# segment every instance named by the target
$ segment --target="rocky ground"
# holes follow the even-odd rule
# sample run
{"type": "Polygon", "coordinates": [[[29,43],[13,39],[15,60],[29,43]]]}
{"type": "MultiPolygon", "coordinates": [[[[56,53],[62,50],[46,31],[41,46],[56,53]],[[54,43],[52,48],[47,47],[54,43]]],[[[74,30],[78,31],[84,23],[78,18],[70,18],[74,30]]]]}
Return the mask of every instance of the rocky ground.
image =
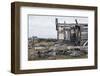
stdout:
{"type": "Polygon", "coordinates": [[[32,48],[29,48],[28,51],[28,60],[48,60],[63,59],[70,59],[83,58],[87,58],[88,52],[87,51],[87,47],[81,47],[83,46],[79,47],[81,46],[76,46],[72,43],[68,41],[64,41],[50,40],[36,40],[32,46],[32,48]]]}

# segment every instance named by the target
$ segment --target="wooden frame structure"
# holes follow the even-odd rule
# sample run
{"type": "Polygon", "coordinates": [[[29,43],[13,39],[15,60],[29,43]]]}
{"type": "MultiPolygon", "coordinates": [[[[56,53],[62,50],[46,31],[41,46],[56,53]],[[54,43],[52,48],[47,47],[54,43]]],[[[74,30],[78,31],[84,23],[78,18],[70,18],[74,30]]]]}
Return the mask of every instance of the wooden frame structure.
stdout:
{"type": "MultiPolygon", "coordinates": [[[[60,40],[67,40],[77,42],[81,43],[80,42],[81,40],[85,38],[85,39],[89,38],[88,37],[88,34],[87,35],[88,31],[87,32],[88,28],[87,30],[88,27],[88,24],[84,23],[78,23],[77,19],[75,19],[75,22],[77,23],[69,23],[67,24],[64,20],[64,23],[60,23],[58,22],[58,18],[55,19],[57,34],[57,39],[60,40]],[[84,31],[86,31],[86,35],[87,37],[82,38],[84,37],[82,37],[83,35],[81,37],[81,31],[82,33],[81,29],[83,29],[83,28],[87,29],[84,31]],[[75,37],[72,36],[74,33],[75,37]],[[66,33],[67,31],[67,35],[66,33]]],[[[87,41],[88,40],[86,40],[86,41],[87,41]]],[[[79,45],[80,45],[80,44],[79,43],[79,45]]]]}

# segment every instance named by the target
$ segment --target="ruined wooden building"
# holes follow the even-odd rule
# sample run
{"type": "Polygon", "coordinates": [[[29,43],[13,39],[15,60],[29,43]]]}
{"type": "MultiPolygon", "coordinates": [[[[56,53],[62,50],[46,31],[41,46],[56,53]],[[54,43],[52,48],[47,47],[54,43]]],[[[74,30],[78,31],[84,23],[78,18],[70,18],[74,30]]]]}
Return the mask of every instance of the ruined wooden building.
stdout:
{"type": "Polygon", "coordinates": [[[80,42],[82,45],[85,41],[86,43],[88,39],[88,24],[82,23],[78,23],[77,19],[75,19],[75,22],[77,23],[66,23],[64,20],[64,23],[60,23],[58,22],[58,18],[55,19],[57,34],[57,39],[60,40],[64,40],[76,42],[76,44],[80,45],[80,42]]]}

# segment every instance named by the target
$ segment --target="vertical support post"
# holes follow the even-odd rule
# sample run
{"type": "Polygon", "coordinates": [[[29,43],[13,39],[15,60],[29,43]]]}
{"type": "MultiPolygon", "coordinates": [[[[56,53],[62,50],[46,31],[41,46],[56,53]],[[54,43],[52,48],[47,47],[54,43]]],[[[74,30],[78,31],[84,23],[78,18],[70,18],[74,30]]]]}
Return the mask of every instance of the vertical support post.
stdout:
{"type": "Polygon", "coordinates": [[[75,28],[76,40],[76,44],[79,45],[80,45],[81,36],[80,25],[79,27],[78,22],[76,18],[75,20],[76,23],[75,28]]]}
{"type": "Polygon", "coordinates": [[[56,30],[58,30],[58,18],[55,19],[56,26],[56,30]]]}
{"type": "Polygon", "coordinates": [[[56,25],[57,35],[57,39],[59,39],[59,33],[58,22],[58,18],[56,18],[55,21],[56,25]]]}
{"type": "Polygon", "coordinates": [[[66,40],[66,31],[65,26],[66,22],[64,20],[64,40],[66,40]]]}

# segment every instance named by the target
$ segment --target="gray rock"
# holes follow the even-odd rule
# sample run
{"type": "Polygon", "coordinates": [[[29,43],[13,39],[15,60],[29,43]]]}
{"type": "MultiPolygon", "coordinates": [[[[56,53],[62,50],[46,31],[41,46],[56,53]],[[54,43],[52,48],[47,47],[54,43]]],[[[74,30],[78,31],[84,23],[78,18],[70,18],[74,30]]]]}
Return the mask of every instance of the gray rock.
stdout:
{"type": "Polygon", "coordinates": [[[76,56],[74,57],[81,56],[81,52],[79,51],[72,51],[70,55],[71,56],[76,56]]]}

